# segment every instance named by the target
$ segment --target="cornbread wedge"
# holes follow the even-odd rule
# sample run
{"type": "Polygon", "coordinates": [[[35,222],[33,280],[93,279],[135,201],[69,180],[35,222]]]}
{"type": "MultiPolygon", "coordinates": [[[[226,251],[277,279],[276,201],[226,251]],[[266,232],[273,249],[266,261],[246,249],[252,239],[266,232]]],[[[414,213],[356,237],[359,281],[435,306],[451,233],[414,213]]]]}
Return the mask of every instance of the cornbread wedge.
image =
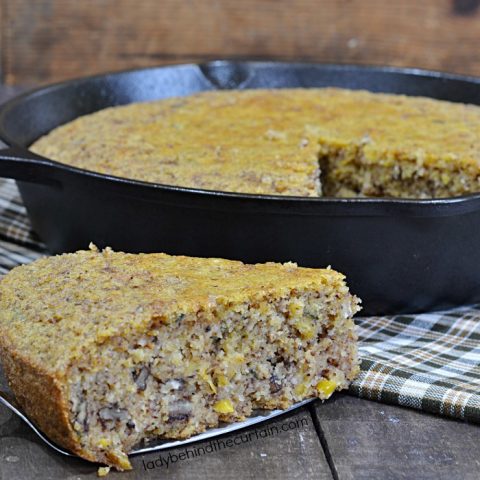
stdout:
{"type": "Polygon", "coordinates": [[[41,259],[31,264],[15,268],[0,281],[0,352],[6,375],[19,403],[44,432],[56,442],[86,459],[103,463],[121,470],[131,468],[127,454],[139,442],[157,437],[184,438],[218,424],[243,419],[255,408],[284,408],[309,397],[327,398],[336,390],[346,388],[358,371],[355,330],[351,317],[358,309],[358,299],[350,294],[342,275],[331,269],[306,269],[292,263],[247,265],[234,261],[171,256],[164,254],[127,254],[105,250],[100,252],[92,246],[91,250],[41,259]]]}
{"type": "Polygon", "coordinates": [[[110,108],[77,119],[52,131],[30,146],[34,152],[70,165],[107,174],[163,184],[226,191],[278,195],[346,197],[350,196],[445,197],[480,191],[480,107],[424,98],[328,88],[320,89],[288,89],[204,92],[192,96],[110,108]]]}

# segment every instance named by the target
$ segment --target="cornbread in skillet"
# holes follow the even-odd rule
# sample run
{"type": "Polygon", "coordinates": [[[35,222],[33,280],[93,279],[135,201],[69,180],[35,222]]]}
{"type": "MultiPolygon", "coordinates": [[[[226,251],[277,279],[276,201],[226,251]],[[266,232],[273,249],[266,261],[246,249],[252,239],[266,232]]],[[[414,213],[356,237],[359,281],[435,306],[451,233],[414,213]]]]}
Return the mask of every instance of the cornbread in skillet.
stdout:
{"type": "Polygon", "coordinates": [[[386,196],[419,198],[461,195],[480,190],[480,107],[425,98],[328,88],[320,89],[288,89],[204,92],[190,96],[110,108],[77,119],[52,131],[31,146],[34,152],[70,165],[98,172],[156,183],[236,192],[304,196],[386,196]]]}
{"type": "Polygon", "coordinates": [[[248,265],[234,261],[153,254],[127,254],[105,250],[100,252],[92,246],[91,250],[41,259],[31,264],[15,268],[0,281],[0,352],[7,378],[19,402],[28,414],[52,440],[89,460],[101,462],[122,469],[130,468],[127,453],[139,442],[157,437],[184,438],[224,421],[231,422],[245,418],[256,408],[284,408],[309,397],[328,398],[334,390],[345,389],[358,371],[355,330],[351,316],[359,309],[357,299],[349,293],[343,275],[331,269],[306,269],[292,263],[248,265]]]}

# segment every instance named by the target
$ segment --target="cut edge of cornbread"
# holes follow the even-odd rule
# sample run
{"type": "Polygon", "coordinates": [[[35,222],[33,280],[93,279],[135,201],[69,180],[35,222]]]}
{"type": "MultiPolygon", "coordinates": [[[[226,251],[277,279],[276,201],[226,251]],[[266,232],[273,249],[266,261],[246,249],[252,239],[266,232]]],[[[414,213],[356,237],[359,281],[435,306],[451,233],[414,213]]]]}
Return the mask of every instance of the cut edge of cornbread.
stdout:
{"type": "Polygon", "coordinates": [[[370,197],[414,198],[443,198],[464,195],[480,191],[480,169],[469,163],[463,164],[452,162],[448,155],[434,162],[427,162],[424,152],[390,151],[376,151],[369,148],[368,139],[349,143],[320,139],[318,156],[320,169],[321,196],[337,198],[370,197]]]}
{"type": "MultiPolygon", "coordinates": [[[[49,310],[47,297],[37,312],[21,311],[21,299],[16,303],[13,281],[7,286],[4,278],[0,284],[2,313],[0,349],[7,378],[19,402],[28,414],[53,440],[84,458],[123,470],[131,468],[127,455],[138,443],[157,438],[186,438],[223,422],[243,421],[255,409],[283,409],[307,398],[328,399],[333,391],[345,388],[359,371],[353,315],[359,308],[359,300],[348,292],[343,276],[332,270],[301,269],[292,264],[279,265],[278,273],[284,275],[281,286],[230,300],[227,296],[214,296],[192,308],[170,309],[168,315],[152,315],[147,323],[125,335],[118,329],[95,337],[93,342],[80,344],[82,356],[76,355],[61,368],[56,364],[42,365],[38,358],[27,356],[23,345],[17,348],[15,337],[4,324],[8,318],[24,316],[22,322],[37,322],[37,332],[50,331],[41,328],[42,310],[49,310]],[[309,280],[302,283],[302,270],[309,280]]],[[[135,256],[110,252],[77,252],[78,263],[93,270],[104,264],[115,270],[116,259],[121,265],[125,255],[134,263],[135,256]]],[[[70,253],[66,266],[57,256],[54,270],[48,271],[48,261],[43,260],[44,281],[77,263],[70,253]]],[[[13,271],[22,276],[32,274],[27,265],[13,271]]],[[[78,302],[81,311],[80,298],[88,298],[79,280],[78,302]]],[[[225,266],[242,268],[240,262],[222,261],[225,266]]],[[[255,266],[261,276],[262,267],[268,267],[270,275],[275,264],[255,266]]],[[[209,259],[198,259],[202,264],[209,259]]]]}

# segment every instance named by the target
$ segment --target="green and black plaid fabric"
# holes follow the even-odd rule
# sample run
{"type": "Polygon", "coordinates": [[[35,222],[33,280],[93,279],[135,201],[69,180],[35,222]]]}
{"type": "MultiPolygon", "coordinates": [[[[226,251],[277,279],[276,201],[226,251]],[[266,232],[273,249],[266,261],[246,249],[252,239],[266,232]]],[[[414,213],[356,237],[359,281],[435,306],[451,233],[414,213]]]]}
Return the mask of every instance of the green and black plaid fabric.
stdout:
{"type": "MultiPolygon", "coordinates": [[[[471,306],[439,313],[358,318],[357,322],[360,338],[361,372],[349,390],[353,395],[382,402],[395,404],[480,423],[480,306],[471,306]]],[[[0,273],[4,273],[17,265],[30,262],[45,254],[44,247],[32,231],[17,189],[12,180],[0,180],[0,273]]]]}
{"type": "Polygon", "coordinates": [[[451,417],[463,419],[480,423],[480,306],[476,305],[441,312],[381,317],[365,317],[357,319],[360,339],[361,372],[350,388],[351,393],[357,396],[382,402],[400,405],[451,417]]]}
{"type": "Polygon", "coordinates": [[[25,208],[21,200],[18,190],[14,181],[9,179],[0,179],[0,274],[6,273],[12,268],[23,263],[28,263],[36,259],[45,254],[45,250],[43,245],[33,232],[30,225],[25,208]]]}

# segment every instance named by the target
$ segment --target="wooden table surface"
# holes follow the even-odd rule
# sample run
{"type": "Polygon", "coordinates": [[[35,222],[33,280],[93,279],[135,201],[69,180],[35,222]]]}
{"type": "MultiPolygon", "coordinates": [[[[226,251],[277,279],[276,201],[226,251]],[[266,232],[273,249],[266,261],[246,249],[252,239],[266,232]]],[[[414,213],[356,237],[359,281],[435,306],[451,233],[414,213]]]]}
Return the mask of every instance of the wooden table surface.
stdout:
{"type": "MultiPolygon", "coordinates": [[[[132,457],[133,471],[121,473],[113,472],[106,478],[137,479],[143,478],[182,479],[240,479],[244,478],[346,480],[404,479],[409,480],[480,480],[480,426],[434,416],[424,413],[356,398],[340,393],[324,403],[318,402],[268,422],[212,440],[208,440],[183,447],[132,457]]],[[[65,457],[46,447],[21,420],[5,408],[0,405],[0,480],[25,479],[77,479],[96,478],[97,466],[82,460],[65,457]]],[[[0,87],[0,102],[17,93],[22,88],[0,87]]]]}

